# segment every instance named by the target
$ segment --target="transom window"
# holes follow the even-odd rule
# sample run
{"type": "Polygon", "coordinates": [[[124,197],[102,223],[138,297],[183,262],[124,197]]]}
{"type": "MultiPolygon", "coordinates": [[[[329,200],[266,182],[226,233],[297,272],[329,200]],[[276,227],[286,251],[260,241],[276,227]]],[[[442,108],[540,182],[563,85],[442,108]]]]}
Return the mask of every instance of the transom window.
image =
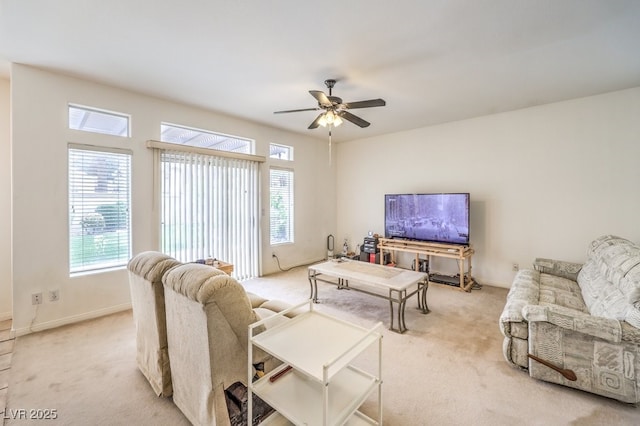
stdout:
{"type": "Polygon", "coordinates": [[[293,161],[293,147],[279,144],[271,143],[270,146],[270,152],[269,154],[270,158],[291,161],[293,161]]]}
{"type": "Polygon", "coordinates": [[[245,154],[253,154],[253,140],[209,131],[166,123],[161,123],[161,141],[165,142],[178,144],[202,148],[206,148],[245,154]]]}
{"type": "Polygon", "coordinates": [[[69,128],[71,129],[89,132],[105,134],[124,137],[130,137],[130,116],[126,114],[108,111],[90,107],[70,104],[68,108],[69,122],[69,128]]]}

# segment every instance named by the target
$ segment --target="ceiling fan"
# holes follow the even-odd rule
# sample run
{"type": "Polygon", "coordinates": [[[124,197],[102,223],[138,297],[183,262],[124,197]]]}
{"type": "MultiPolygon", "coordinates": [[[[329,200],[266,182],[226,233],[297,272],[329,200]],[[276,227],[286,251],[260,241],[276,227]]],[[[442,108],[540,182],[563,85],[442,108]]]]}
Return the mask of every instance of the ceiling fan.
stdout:
{"type": "Polygon", "coordinates": [[[385,106],[386,102],[382,99],[376,99],[354,102],[343,103],[341,98],[332,95],[332,89],[336,83],[336,79],[328,79],[324,82],[330,91],[328,97],[324,92],[316,90],[310,90],[309,93],[318,101],[318,106],[314,108],[310,108],[279,111],[274,112],[274,114],[319,110],[323,110],[309,126],[308,129],[314,129],[320,126],[330,125],[335,127],[340,125],[344,119],[353,123],[362,128],[370,126],[370,123],[346,110],[372,107],[385,106]]]}

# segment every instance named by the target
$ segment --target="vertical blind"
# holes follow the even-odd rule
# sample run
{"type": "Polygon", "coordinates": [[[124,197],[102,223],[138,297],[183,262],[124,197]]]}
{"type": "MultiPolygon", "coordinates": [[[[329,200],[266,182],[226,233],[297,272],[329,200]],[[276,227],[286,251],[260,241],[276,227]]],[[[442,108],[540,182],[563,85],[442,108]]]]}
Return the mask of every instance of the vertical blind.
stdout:
{"type": "Polygon", "coordinates": [[[162,150],[160,156],[161,202],[161,237],[162,251],[185,263],[210,257],[234,264],[233,275],[239,279],[248,279],[259,275],[259,234],[258,229],[259,193],[259,163],[255,161],[171,150],[162,150]]]}
{"type": "Polygon", "coordinates": [[[77,145],[70,145],[68,150],[69,186],[69,227],[70,273],[72,274],[126,265],[131,256],[130,210],[131,162],[131,152],[122,150],[113,150],[77,145]]]}

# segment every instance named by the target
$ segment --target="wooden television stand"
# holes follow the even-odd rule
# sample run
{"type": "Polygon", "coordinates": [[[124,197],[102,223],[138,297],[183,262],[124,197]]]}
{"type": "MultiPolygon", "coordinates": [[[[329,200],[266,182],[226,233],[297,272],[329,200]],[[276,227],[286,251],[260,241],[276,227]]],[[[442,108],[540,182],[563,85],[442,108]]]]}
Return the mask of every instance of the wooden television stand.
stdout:
{"type": "Polygon", "coordinates": [[[431,265],[430,258],[432,256],[454,259],[458,262],[459,273],[452,284],[448,283],[451,277],[439,276],[443,278],[449,278],[444,282],[438,282],[437,278],[439,274],[429,272],[430,282],[437,283],[444,283],[448,285],[453,285],[458,288],[470,293],[472,287],[475,283],[471,274],[471,259],[474,251],[469,245],[463,245],[439,243],[397,239],[379,238],[378,243],[378,247],[380,251],[380,263],[383,264],[384,254],[385,250],[391,254],[391,261],[395,264],[395,252],[407,252],[415,254],[415,261],[416,269],[418,268],[420,256],[425,256],[431,265]],[[467,265],[465,272],[465,260],[467,265]]]}

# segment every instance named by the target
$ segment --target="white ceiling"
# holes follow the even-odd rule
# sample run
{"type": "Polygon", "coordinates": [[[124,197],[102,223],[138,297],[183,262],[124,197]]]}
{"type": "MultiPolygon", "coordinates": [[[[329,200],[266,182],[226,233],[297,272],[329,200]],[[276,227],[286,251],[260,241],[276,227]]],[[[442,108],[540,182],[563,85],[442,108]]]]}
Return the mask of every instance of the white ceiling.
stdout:
{"type": "Polygon", "coordinates": [[[332,93],[347,102],[383,97],[388,106],[350,111],[373,124],[363,129],[347,122],[332,132],[336,141],[372,136],[606,92],[640,86],[640,0],[407,0],[403,1],[357,0],[327,2],[291,0],[108,0],[3,0],[0,4],[0,72],[9,77],[9,62],[28,64],[225,113],[288,130],[325,138],[327,129],[306,130],[317,114],[313,111],[274,115],[272,111],[316,107],[316,101],[307,93],[310,89],[328,91],[322,82],[329,77],[339,80],[332,93]]]}

